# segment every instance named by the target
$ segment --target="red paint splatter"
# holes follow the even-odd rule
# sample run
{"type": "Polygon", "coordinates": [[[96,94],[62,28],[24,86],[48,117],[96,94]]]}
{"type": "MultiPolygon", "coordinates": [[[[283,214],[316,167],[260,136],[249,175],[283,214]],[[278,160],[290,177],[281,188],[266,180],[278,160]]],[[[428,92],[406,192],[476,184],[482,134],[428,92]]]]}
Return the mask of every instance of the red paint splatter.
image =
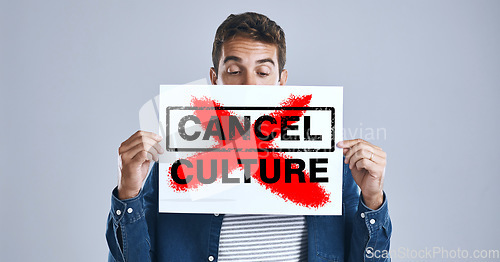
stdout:
{"type": "MultiPolygon", "coordinates": [[[[330,201],[330,193],[325,190],[320,184],[309,182],[309,173],[304,170],[304,175],[306,179],[306,183],[299,183],[298,179],[292,173],[292,183],[285,183],[284,179],[285,175],[284,160],[293,158],[291,156],[280,152],[254,152],[256,148],[276,148],[272,141],[260,141],[251,131],[250,140],[245,140],[238,136],[234,141],[221,140],[215,136],[215,147],[220,151],[214,152],[206,152],[198,153],[187,158],[185,158],[193,164],[193,168],[185,169],[191,171],[186,173],[182,166],[178,169],[178,176],[183,179],[191,175],[192,179],[188,184],[176,184],[169,175],[169,187],[178,192],[184,192],[197,189],[204,184],[196,179],[197,160],[203,160],[203,175],[205,179],[211,176],[211,160],[217,160],[217,180],[222,179],[221,161],[228,158],[228,173],[243,167],[236,160],[236,154],[239,159],[253,159],[257,158],[266,160],[266,173],[270,178],[274,173],[274,159],[280,159],[280,179],[275,183],[267,183],[263,182],[260,176],[260,168],[259,164],[252,165],[251,172],[253,179],[272,193],[278,196],[286,201],[290,201],[298,205],[310,208],[318,208],[323,206],[330,201]],[[242,149],[251,149],[249,150],[242,150],[237,153],[233,152],[235,148],[242,149]]],[[[202,110],[196,110],[195,115],[201,120],[202,128],[206,130],[208,122],[211,116],[217,115],[222,126],[222,130],[228,130],[228,125],[227,116],[234,115],[234,112],[219,109],[223,106],[218,102],[205,97],[201,98],[193,98],[191,102],[193,106],[205,108],[202,110]]],[[[280,103],[280,107],[308,107],[311,99],[313,95],[296,96],[292,95],[280,103]]],[[[303,116],[304,111],[296,110],[277,110],[269,115],[273,117],[280,123],[282,117],[289,116],[303,116]]],[[[280,135],[281,129],[279,128],[270,129],[270,125],[261,125],[262,132],[266,135],[272,132],[277,132],[276,137],[280,135]]],[[[252,123],[251,130],[255,127],[252,123]]],[[[171,173],[169,168],[168,173],[171,173]]]]}

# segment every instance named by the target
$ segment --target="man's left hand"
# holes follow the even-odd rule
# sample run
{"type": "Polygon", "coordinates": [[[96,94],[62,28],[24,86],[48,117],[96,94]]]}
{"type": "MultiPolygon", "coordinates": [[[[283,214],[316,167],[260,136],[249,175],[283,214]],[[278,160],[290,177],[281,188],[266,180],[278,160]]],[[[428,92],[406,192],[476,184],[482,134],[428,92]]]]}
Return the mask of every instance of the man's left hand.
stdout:
{"type": "Polygon", "coordinates": [[[361,193],[365,204],[370,208],[374,210],[378,209],[383,203],[383,184],[386,162],[386,153],[381,148],[361,139],[355,139],[353,140],[345,140],[338,143],[337,146],[343,149],[343,153],[345,156],[345,163],[348,164],[354,179],[357,184],[361,189],[361,193]]]}

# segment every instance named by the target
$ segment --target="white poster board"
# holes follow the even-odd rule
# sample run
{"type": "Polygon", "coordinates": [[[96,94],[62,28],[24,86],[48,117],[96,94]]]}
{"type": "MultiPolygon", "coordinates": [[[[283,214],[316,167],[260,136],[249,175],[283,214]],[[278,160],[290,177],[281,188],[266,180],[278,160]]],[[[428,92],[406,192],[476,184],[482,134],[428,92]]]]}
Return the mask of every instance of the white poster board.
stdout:
{"type": "Polygon", "coordinates": [[[159,211],[181,213],[282,214],[309,215],[342,215],[342,179],[343,165],[342,150],[334,145],[343,138],[343,88],[331,86],[225,86],[199,85],[161,85],[160,89],[159,110],[159,134],[163,136],[162,147],[167,150],[159,159],[159,211]]]}

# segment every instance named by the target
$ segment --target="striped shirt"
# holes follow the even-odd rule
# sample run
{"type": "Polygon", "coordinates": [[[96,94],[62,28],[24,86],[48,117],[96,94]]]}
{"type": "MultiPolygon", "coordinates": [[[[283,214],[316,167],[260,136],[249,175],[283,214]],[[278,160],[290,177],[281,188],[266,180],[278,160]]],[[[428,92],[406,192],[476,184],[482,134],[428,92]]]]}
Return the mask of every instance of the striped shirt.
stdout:
{"type": "Polygon", "coordinates": [[[264,261],[268,262],[273,261],[288,262],[307,261],[307,230],[306,221],[304,216],[285,215],[237,215],[225,214],[222,224],[219,245],[218,262],[235,261],[264,261]]]}

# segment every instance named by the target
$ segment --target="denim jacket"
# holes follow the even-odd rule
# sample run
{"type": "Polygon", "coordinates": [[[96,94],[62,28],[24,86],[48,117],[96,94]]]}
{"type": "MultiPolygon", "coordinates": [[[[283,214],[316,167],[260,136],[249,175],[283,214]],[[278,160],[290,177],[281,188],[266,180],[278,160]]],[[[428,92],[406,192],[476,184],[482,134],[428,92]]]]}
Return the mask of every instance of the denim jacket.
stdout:
{"type": "MultiPolygon", "coordinates": [[[[117,189],[112,190],[111,209],[108,217],[106,235],[107,242],[110,250],[108,261],[139,261],[143,262],[152,261],[158,262],[177,261],[188,262],[217,261],[220,231],[224,214],[192,214],[158,213],[158,181],[159,165],[155,163],[139,195],[132,199],[122,200],[117,199],[117,189]]],[[[344,165],[343,184],[343,216],[306,216],[308,235],[308,262],[341,261],[359,262],[364,261],[390,261],[388,255],[392,225],[389,217],[386,197],[384,192],[384,204],[377,210],[371,210],[363,202],[358,192],[358,188],[353,179],[348,165],[344,165]]]]}

